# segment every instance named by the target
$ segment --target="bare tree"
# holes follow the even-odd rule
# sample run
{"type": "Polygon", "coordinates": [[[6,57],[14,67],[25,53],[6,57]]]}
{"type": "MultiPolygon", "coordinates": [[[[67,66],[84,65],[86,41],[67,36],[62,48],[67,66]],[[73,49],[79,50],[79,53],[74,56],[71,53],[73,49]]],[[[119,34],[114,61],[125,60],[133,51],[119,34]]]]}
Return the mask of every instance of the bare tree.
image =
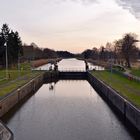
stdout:
{"type": "Polygon", "coordinates": [[[131,63],[132,57],[133,59],[135,55],[136,56],[137,51],[135,50],[137,50],[136,46],[136,42],[138,42],[137,38],[136,40],[137,36],[135,34],[131,33],[126,33],[128,34],[125,34],[123,38],[115,42],[115,46],[117,50],[118,54],[119,54],[125,59],[127,67],[130,68],[131,68],[131,63]]]}

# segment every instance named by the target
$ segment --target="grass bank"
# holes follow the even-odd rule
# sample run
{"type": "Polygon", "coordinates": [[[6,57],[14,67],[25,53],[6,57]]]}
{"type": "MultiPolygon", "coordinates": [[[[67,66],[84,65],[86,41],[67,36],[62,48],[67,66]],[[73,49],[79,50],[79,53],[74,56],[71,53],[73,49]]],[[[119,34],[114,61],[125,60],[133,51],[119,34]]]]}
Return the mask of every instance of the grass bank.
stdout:
{"type": "Polygon", "coordinates": [[[130,73],[135,76],[140,77],[140,69],[133,69],[135,68],[131,69],[131,72],[130,73]]]}
{"type": "Polygon", "coordinates": [[[31,68],[29,63],[23,63],[22,65],[21,63],[21,68],[19,72],[16,68],[12,68],[9,70],[8,71],[9,78],[7,80],[6,78],[6,74],[5,70],[0,70],[0,97],[5,96],[5,95],[10,93],[16,89],[22,86],[28,82],[32,79],[41,74],[41,72],[39,71],[31,71],[31,68]]]}
{"type": "Polygon", "coordinates": [[[105,82],[106,84],[110,86],[114,89],[122,96],[128,100],[133,104],[139,108],[140,108],[140,83],[139,83],[135,81],[130,80],[118,74],[114,73],[111,74],[109,71],[93,71],[92,74],[96,77],[105,82]]]}
{"type": "Polygon", "coordinates": [[[58,58],[55,58],[57,59],[43,59],[32,61],[32,66],[34,67],[38,67],[49,63],[53,64],[60,61],[62,59],[58,58]]]}

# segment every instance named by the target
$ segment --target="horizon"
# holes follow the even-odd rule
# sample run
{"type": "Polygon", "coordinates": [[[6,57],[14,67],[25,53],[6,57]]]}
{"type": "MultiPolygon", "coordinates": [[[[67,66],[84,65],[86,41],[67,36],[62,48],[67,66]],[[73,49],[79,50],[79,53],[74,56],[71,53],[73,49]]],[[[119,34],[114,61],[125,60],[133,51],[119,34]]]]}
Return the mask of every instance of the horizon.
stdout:
{"type": "Polygon", "coordinates": [[[0,6],[0,14],[1,18],[0,25],[4,23],[8,23],[9,27],[13,29],[18,31],[23,43],[30,44],[33,42],[41,48],[48,48],[60,51],[60,50],[67,51],[74,53],[78,53],[82,52],[87,49],[91,49],[95,47],[99,48],[101,45],[105,45],[107,42],[111,42],[122,37],[126,33],[132,32],[137,34],[140,39],[140,28],[139,30],[140,22],[140,4],[137,0],[133,1],[127,0],[110,0],[106,1],[102,0],[51,0],[53,1],[45,0],[34,0],[26,1],[28,0],[20,1],[16,0],[14,1],[4,0],[0,6]],[[2,12],[6,10],[7,8],[6,12],[2,12]]]}

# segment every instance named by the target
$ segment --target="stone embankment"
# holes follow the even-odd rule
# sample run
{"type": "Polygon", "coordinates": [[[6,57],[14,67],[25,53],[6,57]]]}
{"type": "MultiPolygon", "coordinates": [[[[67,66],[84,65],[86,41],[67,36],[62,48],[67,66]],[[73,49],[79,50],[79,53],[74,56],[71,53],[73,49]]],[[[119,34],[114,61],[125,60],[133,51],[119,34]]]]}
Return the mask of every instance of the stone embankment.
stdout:
{"type": "MultiPolygon", "coordinates": [[[[25,97],[30,95],[31,94],[35,93],[36,90],[40,88],[39,87],[43,84],[44,80],[44,76],[45,74],[43,73],[37,77],[33,79],[25,85],[22,87],[16,90],[9,94],[5,97],[3,97],[0,101],[0,117],[1,117],[5,114],[16,105],[25,97]]],[[[0,140],[13,140],[13,135],[11,131],[0,121],[0,140]]]]}
{"type": "Polygon", "coordinates": [[[116,109],[117,107],[117,111],[118,109],[119,111],[126,119],[127,120],[135,127],[140,131],[140,110],[133,105],[128,101],[126,99],[119,95],[119,93],[107,85],[102,81],[93,76],[89,71],[88,73],[88,79],[91,84],[100,94],[106,98],[108,102],[112,104],[116,109]]]}
{"type": "MultiPolygon", "coordinates": [[[[107,85],[102,81],[93,76],[90,72],[83,72],[79,73],[75,73],[74,78],[76,78],[76,75],[79,79],[79,76],[83,78],[88,80],[93,87],[103,96],[107,99],[107,101],[111,103],[124,117],[140,131],[140,110],[133,105],[128,101],[117,93],[117,91],[116,91],[107,85]]],[[[45,72],[41,74],[37,77],[33,79],[25,85],[22,87],[16,90],[2,99],[0,101],[0,117],[1,117],[5,114],[12,108],[16,105],[24,98],[36,92],[44,82],[44,81],[53,79],[66,78],[70,78],[73,74],[74,73],[67,73],[51,72],[47,72],[43,71],[45,72]]],[[[4,124],[0,122],[0,138],[3,140],[12,140],[13,138],[13,136],[11,132],[4,124]]]]}

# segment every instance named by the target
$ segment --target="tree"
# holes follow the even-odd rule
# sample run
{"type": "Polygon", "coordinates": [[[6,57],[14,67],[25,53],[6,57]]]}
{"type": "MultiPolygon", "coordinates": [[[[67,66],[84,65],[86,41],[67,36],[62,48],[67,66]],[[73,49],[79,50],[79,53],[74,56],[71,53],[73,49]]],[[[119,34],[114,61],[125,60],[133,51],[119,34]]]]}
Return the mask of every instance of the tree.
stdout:
{"type": "Polygon", "coordinates": [[[93,51],[89,49],[86,49],[83,53],[82,51],[82,55],[84,59],[87,59],[92,58],[93,51]]]}
{"type": "Polygon", "coordinates": [[[115,44],[118,51],[118,53],[119,51],[124,59],[125,59],[127,67],[130,68],[131,68],[131,64],[130,62],[133,56],[133,59],[135,55],[136,57],[136,50],[137,50],[136,46],[136,42],[138,42],[137,38],[136,40],[137,36],[135,34],[129,33],[127,34],[125,34],[123,38],[117,41],[116,42],[115,44]]]}
{"type": "Polygon", "coordinates": [[[1,60],[1,64],[4,65],[5,61],[5,51],[6,47],[5,49],[5,43],[7,46],[8,38],[8,37],[10,30],[7,24],[3,24],[2,29],[1,27],[0,38],[0,54],[1,60]]]}
{"type": "Polygon", "coordinates": [[[100,47],[100,52],[99,56],[101,60],[105,61],[105,47],[103,46],[100,47]]]}
{"type": "Polygon", "coordinates": [[[57,57],[64,58],[72,58],[76,56],[74,54],[67,51],[56,51],[56,53],[57,57]]]}
{"type": "Polygon", "coordinates": [[[114,51],[115,59],[116,63],[120,64],[120,60],[122,59],[121,48],[122,40],[121,39],[119,40],[114,41],[114,51]]]}
{"type": "Polygon", "coordinates": [[[3,24],[1,31],[1,35],[4,41],[4,43],[7,43],[8,41],[8,36],[10,32],[10,30],[7,24],[3,24]]]}
{"type": "Polygon", "coordinates": [[[48,48],[44,48],[46,49],[43,49],[44,57],[47,58],[57,58],[57,53],[53,50],[48,48]]]}
{"type": "Polygon", "coordinates": [[[8,39],[8,43],[7,44],[9,53],[8,54],[10,55],[8,55],[12,62],[10,63],[17,63],[19,57],[23,55],[22,42],[17,31],[15,32],[11,31],[9,34],[8,39]]]}
{"type": "Polygon", "coordinates": [[[95,60],[99,59],[99,53],[97,48],[95,47],[94,46],[92,50],[93,54],[92,58],[95,60]]]}
{"type": "Polygon", "coordinates": [[[5,50],[4,45],[4,40],[1,34],[0,35],[0,64],[2,64],[3,60],[3,55],[5,50]]]}
{"type": "Polygon", "coordinates": [[[5,63],[5,45],[7,45],[7,48],[8,60],[10,64],[16,63],[18,59],[18,57],[22,55],[23,53],[22,47],[22,43],[20,38],[18,32],[15,32],[11,30],[10,29],[7,24],[3,24],[0,34],[0,59],[2,63],[0,64],[4,65],[5,63]]]}

